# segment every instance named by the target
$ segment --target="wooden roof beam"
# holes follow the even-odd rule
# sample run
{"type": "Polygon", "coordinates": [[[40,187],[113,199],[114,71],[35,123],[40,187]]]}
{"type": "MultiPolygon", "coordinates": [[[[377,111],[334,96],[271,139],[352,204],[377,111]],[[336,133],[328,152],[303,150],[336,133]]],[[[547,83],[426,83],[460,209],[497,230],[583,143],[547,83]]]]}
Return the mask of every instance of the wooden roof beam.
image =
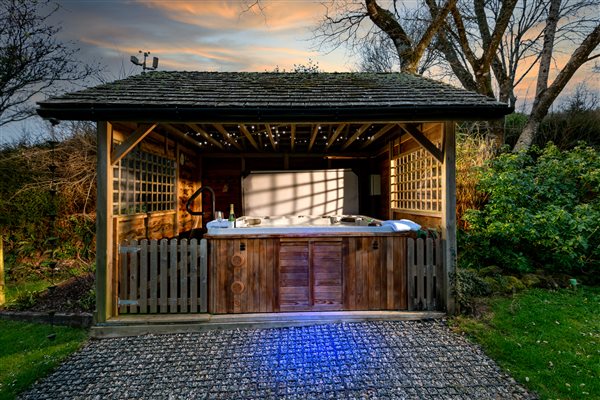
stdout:
{"type": "Polygon", "coordinates": [[[291,150],[292,151],[294,151],[295,142],[296,132],[296,124],[291,124],[290,142],[291,150]]]}
{"type": "Polygon", "coordinates": [[[313,130],[309,144],[308,148],[308,152],[310,152],[316,140],[317,135],[319,130],[319,126],[321,125],[316,124],[313,128],[313,130]]]}
{"type": "Polygon", "coordinates": [[[399,124],[398,125],[416,141],[437,160],[442,164],[444,159],[442,151],[435,146],[417,127],[416,124],[406,124],[406,126],[399,124]]]}
{"type": "Polygon", "coordinates": [[[240,130],[248,140],[251,144],[256,150],[261,151],[260,147],[259,146],[248,130],[246,126],[244,124],[240,124],[240,130]]]}
{"type": "Polygon", "coordinates": [[[396,125],[392,124],[388,124],[384,126],[380,129],[380,130],[373,135],[372,135],[370,139],[361,145],[363,146],[359,147],[362,149],[377,141],[378,139],[390,130],[396,125]]]}
{"type": "Polygon", "coordinates": [[[333,144],[344,128],[345,126],[346,128],[347,124],[340,124],[336,129],[333,134],[329,139],[326,145],[326,146],[325,150],[328,150],[333,144]]]}
{"type": "Polygon", "coordinates": [[[265,124],[265,128],[269,139],[273,148],[273,150],[277,150],[277,146],[275,142],[271,127],[270,126],[269,124],[265,124]]]}
{"type": "Polygon", "coordinates": [[[161,124],[161,127],[169,133],[173,135],[176,139],[180,139],[196,147],[200,147],[202,146],[200,142],[194,138],[181,131],[170,124],[161,124]]]}
{"type": "Polygon", "coordinates": [[[128,154],[133,148],[155,129],[158,124],[159,123],[155,123],[150,125],[139,125],[135,131],[125,139],[126,140],[122,143],[111,152],[111,165],[115,164],[128,154]]]}
{"type": "MultiPolygon", "coordinates": [[[[200,136],[206,140],[206,141],[219,148],[220,149],[224,149],[224,147],[221,143],[216,140],[209,134],[199,126],[197,124],[189,123],[186,125],[189,127],[193,130],[200,134],[200,136]]],[[[175,130],[181,133],[180,131],[168,124],[164,127],[166,128],[175,130]]],[[[184,134],[185,137],[190,137],[188,136],[184,134]]]]}
{"type": "Polygon", "coordinates": [[[225,139],[225,140],[231,144],[236,148],[241,151],[243,150],[241,146],[237,143],[225,129],[221,124],[213,124],[213,126],[222,134],[225,139]]]}
{"type": "Polygon", "coordinates": [[[368,127],[371,126],[371,123],[366,123],[359,127],[359,128],[351,138],[342,146],[342,150],[344,150],[348,147],[361,136],[368,127]]]}

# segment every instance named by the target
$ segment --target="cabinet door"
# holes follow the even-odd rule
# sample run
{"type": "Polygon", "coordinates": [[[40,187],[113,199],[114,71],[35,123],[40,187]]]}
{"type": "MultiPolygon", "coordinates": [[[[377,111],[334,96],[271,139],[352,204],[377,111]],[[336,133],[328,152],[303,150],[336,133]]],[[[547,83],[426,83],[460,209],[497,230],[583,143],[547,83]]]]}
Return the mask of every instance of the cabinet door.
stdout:
{"type": "Polygon", "coordinates": [[[316,241],[311,243],[312,247],[311,252],[312,257],[311,268],[312,282],[313,310],[318,311],[342,310],[343,306],[342,297],[343,293],[342,288],[342,240],[335,241],[316,241]]]}
{"type": "Polygon", "coordinates": [[[280,311],[284,312],[289,311],[305,311],[311,309],[309,264],[309,246],[310,244],[308,240],[290,240],[282,239],[280,243],[279,256],[279,299],[280,311]]]}
{"type": "Polygon", "coordinates": [[[279,291],[280,311],[309,311],[341,310],[343,305],[342,298],[343,294],[342,287],[342,240],[323,240],[307,239],[303,240],[291,239],[282,239],[280,246],[280,260],[279,291]]]}
{"type": "Polygon", "coordinates": [[[276,292],[277,283],[276,276],[277,269],[278,239],[229,239],[227,240],[211,240],[210,278],[211,284],[211,296],[210,309],[212,313],[239,313],[272,312],[276,310],[277,303],[276,292]]]}

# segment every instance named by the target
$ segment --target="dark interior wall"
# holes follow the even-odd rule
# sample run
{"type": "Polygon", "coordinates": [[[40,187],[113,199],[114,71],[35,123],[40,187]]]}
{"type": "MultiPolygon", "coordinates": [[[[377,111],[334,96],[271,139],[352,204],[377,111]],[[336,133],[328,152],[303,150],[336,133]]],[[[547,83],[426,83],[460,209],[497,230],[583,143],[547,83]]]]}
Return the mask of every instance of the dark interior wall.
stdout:
{"type": "Polygon", "coordinates": [[[381,177],[381,194],[379,197],[378,201],[377,218],[385,220],[390,219],[390,166],[389,153],[385,152],[376,159],[377,169],[381,177]]]}
{"type": "MultiPolygon", "coordinates": [[[[229,214],[230,204],[234,204],[235,213],[238,216],[242,215],[242,196],[241,191],[242,161],[238,158],[227,158],[203,157],[202,162],[202,185],[211,187],[215,193],[215,207],[217,211],[223,211],[226,218],[229,214]]],[[[203,210],[207,210],[211,213],[205,214],[205,221],[210,221],[214,219],[211,208],[212,206],[210,195],[202,195],[203,210]]]]}
{"type": "MultiPolygon", "coordinates": [[[[379,163],[366,159],[325,159],[321,157],[274,157],[270,156],[241,158],[208,156],[204,155],[202,159],[202,185],[211,187],[215,192],[216,209],[224,212],[227,218],[229,211],[229,204],[234,204],[236,215],[240,216],[244,214],[242,207],[242,178],[251,171],[303,170],[322,169],[337,169],[348,168],[353,170],[358,175],[359,183],[359,213],[380,218],[381,213],[380,196],[370,196],[370,174],[380,174],[379,163]]],[[[203,196],[203,210],[210,210],[211,206],[210,196],[203,196]]],[[[214,219],[211,214],[205,216],[205,222],[214,219]]]]}

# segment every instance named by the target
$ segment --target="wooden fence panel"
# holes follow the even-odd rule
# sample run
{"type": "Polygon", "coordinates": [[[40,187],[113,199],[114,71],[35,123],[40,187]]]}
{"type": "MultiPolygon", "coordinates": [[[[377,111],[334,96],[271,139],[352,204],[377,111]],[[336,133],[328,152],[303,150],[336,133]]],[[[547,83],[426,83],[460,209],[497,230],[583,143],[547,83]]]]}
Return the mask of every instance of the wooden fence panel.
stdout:
{"type": "Polygon", "coordinates": [[[443,249],[445,244],[443,240],[439,239],[434,240],[430,238],[425,240],[421,239],[413,240],[415,239],[407,239],[408,303],[408,310],[437,310],[443,304],[444,288],[444,280],[443,249]]]}
{"type": "Polygon", "coordinates": [[[150,246],[150,302],[150,313],[156,313],[158,310],[158,270],[159,266],[158,259],[158,244],[156,240],[152,240],[150,246]]]}
{"type": "Polygon", "coordinates": [[[147,307],[148,303],[148,289],[149,285],[148,274],[148,240],[145,239],[140,242],[140,273],[139,277],[140,287],[139,313],[147,313],[148,311],[147,307]]]}
{"type": "Polygon", "coordinates": [[[180,303],[180,312],[184,313],[188,312],[188,252],[188,243],[186,239],[182,239],[180,246],[180,263],[179,267],[180,275],[180,280],[179,287],[180,291],[179,295],[180,303]]]}
{"type": "Polygon", "coordinates": [[[119,278],[118,302],[120,313],[170,313],[207,312],[207,243],[204,239],[199,242],[195,238],[189,242],[185,239],[179,242],[175,239],[169,241],[165,239],[160,241],[154,240],[147,240],[126,242],[119,246],[119,270],[117,274],[119,278]]]}
{"type": "Polygon", "coordinates": [[[168,313],[168,272],[168,243],[167,239],[162,239],[160,242],[160,293],[159,297],[160,311],[162,313],[168,313]]]}

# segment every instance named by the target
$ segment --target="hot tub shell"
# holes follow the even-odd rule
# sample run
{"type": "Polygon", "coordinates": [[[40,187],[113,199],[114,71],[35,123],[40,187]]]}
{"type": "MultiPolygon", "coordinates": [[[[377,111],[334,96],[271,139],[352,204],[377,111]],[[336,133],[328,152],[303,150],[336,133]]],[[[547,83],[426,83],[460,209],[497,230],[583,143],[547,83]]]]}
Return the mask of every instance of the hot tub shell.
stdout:
{"type": "Polygon", "coordinates": [[[393,232],[390,226],[368,226],[382,222],[366,216],[322,216],[262,217],[260,223],[255,223],[256,217],[238,217],[239,228],[210,228],[207,236],[209,252],[209,311],[216,314],[270,312],[359,310],[407,310],[406,239],[415,235],[411,232],[393,232]]]}

